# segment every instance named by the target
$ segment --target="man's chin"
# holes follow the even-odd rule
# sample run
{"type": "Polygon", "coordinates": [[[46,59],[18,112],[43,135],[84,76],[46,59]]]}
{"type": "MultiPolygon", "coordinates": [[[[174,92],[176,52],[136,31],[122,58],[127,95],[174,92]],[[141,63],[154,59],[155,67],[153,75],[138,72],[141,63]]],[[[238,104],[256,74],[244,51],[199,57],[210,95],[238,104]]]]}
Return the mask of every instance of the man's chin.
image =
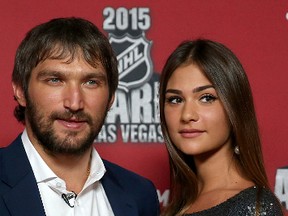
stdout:
{"type": "Polygon", "coordinates": [[[80,137],[78,133],[77,136],[74,133],[73,136],[70,132],[70,134],[62,137],[58,137],[52,141],[54,142],[48,146],[47,147],[44,143],[44,148],[45,148],[53,154],[81,154],[85,152],[90,149],[93,144],[94,139],[91,138],[89,139],[86,138],[90,136],[88,135],[84,135],[80,137]]]}
{"type": "Polygon", "coordinates": [[[68,155],[77,155],[82,154],[89,150],[91,148],[92,144],[90,145],[84,145],[80,146],[70,145],[57,146],[50,148],[46,148],[50,153],[55,155],[59,154],[68,155]]]}

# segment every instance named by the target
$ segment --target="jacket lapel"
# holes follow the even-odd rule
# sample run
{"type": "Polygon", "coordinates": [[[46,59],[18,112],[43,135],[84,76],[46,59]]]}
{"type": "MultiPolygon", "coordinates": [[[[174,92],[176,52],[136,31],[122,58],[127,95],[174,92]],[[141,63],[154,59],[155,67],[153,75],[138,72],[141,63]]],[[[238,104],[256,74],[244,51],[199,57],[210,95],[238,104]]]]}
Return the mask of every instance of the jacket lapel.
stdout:
{"type": "Polygon", "coordinates": [[[45,214],[43,205],[41,200],[40,195],[34,175],[28,159],[25,152],[20,136],[9,146],[2,151],[7,151],[3,156],[1,165],[3,173],[0,174],[0,179],[7,184],[11,188],[3,196],[4,201],[12,216],[44,216],[45,214]]]}
{"type": "Polygon", "coordinates": [[[122,188],[112,174],[107,166],[107,164],[105,164],[105,166],[107,170],[101,181],[102,184],[115,216],[128,216],[126,215],[133,216],[137,216],[138,214],[137,208],[135,203],[134,200],[129,197],[122,188]]]}

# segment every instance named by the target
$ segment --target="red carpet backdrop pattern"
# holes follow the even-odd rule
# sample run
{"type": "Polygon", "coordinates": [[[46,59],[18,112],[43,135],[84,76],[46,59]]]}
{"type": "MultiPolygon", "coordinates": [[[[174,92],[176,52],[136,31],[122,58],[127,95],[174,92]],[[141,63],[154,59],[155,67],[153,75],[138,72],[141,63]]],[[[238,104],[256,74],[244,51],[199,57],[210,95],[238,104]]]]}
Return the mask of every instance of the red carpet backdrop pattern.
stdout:
{"type": "Polygon", "coordinates": [[[95,146],[102,157],[119,164],[152,180],[156,186],[161,205],[165,206],[169,198],[169,171],[167,155],[161,134],[157,103],[157,95],[159,76],[166,59],[171,51],[182,41],[201,37],[218,41],[228,46],[239,57],[248,75],[252,87],[263,145],[265,164],[271,186],[287,210],[288,208],[288,142],[286,137],[288,130],[288,91],[287,87],[288,77],[288,0],[268,1],[236,1],[210,0],[206,1],[194,0],[170,1],[160,0],[156,1],[148,0],[121,1],[113,0],[106,1],[88,0],[48,0],[38,1],[34,0],[20,1],[0,1],[0,69],[1,73],[0,84],[0,146],[6,146],[23,130],[23,126],[14,119],[13,112],[16,103],[13,99],[11,83],[11,77],[15,52],[17,47],[27,31],[36,25],[57,17],[82,17],[95,23],[108,37],[116,53],[119,64],[119,75],[120,79],[115,102],[98,137],[95,141],[95,146]]]}

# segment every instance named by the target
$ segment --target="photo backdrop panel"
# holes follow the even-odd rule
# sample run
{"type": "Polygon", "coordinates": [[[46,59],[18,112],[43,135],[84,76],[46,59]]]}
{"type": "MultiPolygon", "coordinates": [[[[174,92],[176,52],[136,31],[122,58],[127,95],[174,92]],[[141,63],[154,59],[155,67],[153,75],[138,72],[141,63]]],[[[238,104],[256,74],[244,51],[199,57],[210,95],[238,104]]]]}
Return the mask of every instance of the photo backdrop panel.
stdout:
{"type": "Polygon", "coordinates": [[[23,2],[13,1],[0,1],[0,66],[2,73],[0,81],[0,146],[6,146],[23,130],[23,126],[14,119],[13,112],[16,103],[13,99],[11,83],[11,77],[15,52],[20,42],[28,30],[36,25],[56,17],[62,17],[73,16],[86,18],[96,24],[108,37],[117,55],[119,63],[119,72],[120,80],[115,102],[99,135],[95,141],[95,147],[104,158],[108,159],[151,179],[157,187],[159,199],[162,205],[166,206],[169,196],[169,173],[168,158],[161,134],[159,116],[157,109],[157,93],[159,77],[163,66],[168,56],[181,41],[201,37],[219,41],[233,50],[239,58],[247,72],[252,87],[263,144],[263,151],[270,184],[284,206],[288,208],[287,144],[286,137],[288,125],[287,120],[287,91],[286,87],[288,63],[287,59],[288,53],[288,1],[281,0],[276,2],[268,1],[256,1],[250,2],[232,1],[228,4],[223,1],[163,1],[133,1],[129,2],[111,1],[96,1],[62,0],[42,1],[30,0],[23,2]]]}

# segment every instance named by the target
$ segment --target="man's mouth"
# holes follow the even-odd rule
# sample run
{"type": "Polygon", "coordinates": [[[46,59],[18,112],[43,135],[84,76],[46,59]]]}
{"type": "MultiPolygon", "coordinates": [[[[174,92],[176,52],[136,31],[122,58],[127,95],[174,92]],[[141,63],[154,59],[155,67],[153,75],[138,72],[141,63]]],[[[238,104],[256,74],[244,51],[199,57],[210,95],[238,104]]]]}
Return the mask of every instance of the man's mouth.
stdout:
{"type": "Polygon", "coordinates": [[[66,119],[57,119],[56,121],[61,125],[67,128],[68,129],[78,130],[80,129],[86,125],[87,121],[80,120],[66,119]]]}

